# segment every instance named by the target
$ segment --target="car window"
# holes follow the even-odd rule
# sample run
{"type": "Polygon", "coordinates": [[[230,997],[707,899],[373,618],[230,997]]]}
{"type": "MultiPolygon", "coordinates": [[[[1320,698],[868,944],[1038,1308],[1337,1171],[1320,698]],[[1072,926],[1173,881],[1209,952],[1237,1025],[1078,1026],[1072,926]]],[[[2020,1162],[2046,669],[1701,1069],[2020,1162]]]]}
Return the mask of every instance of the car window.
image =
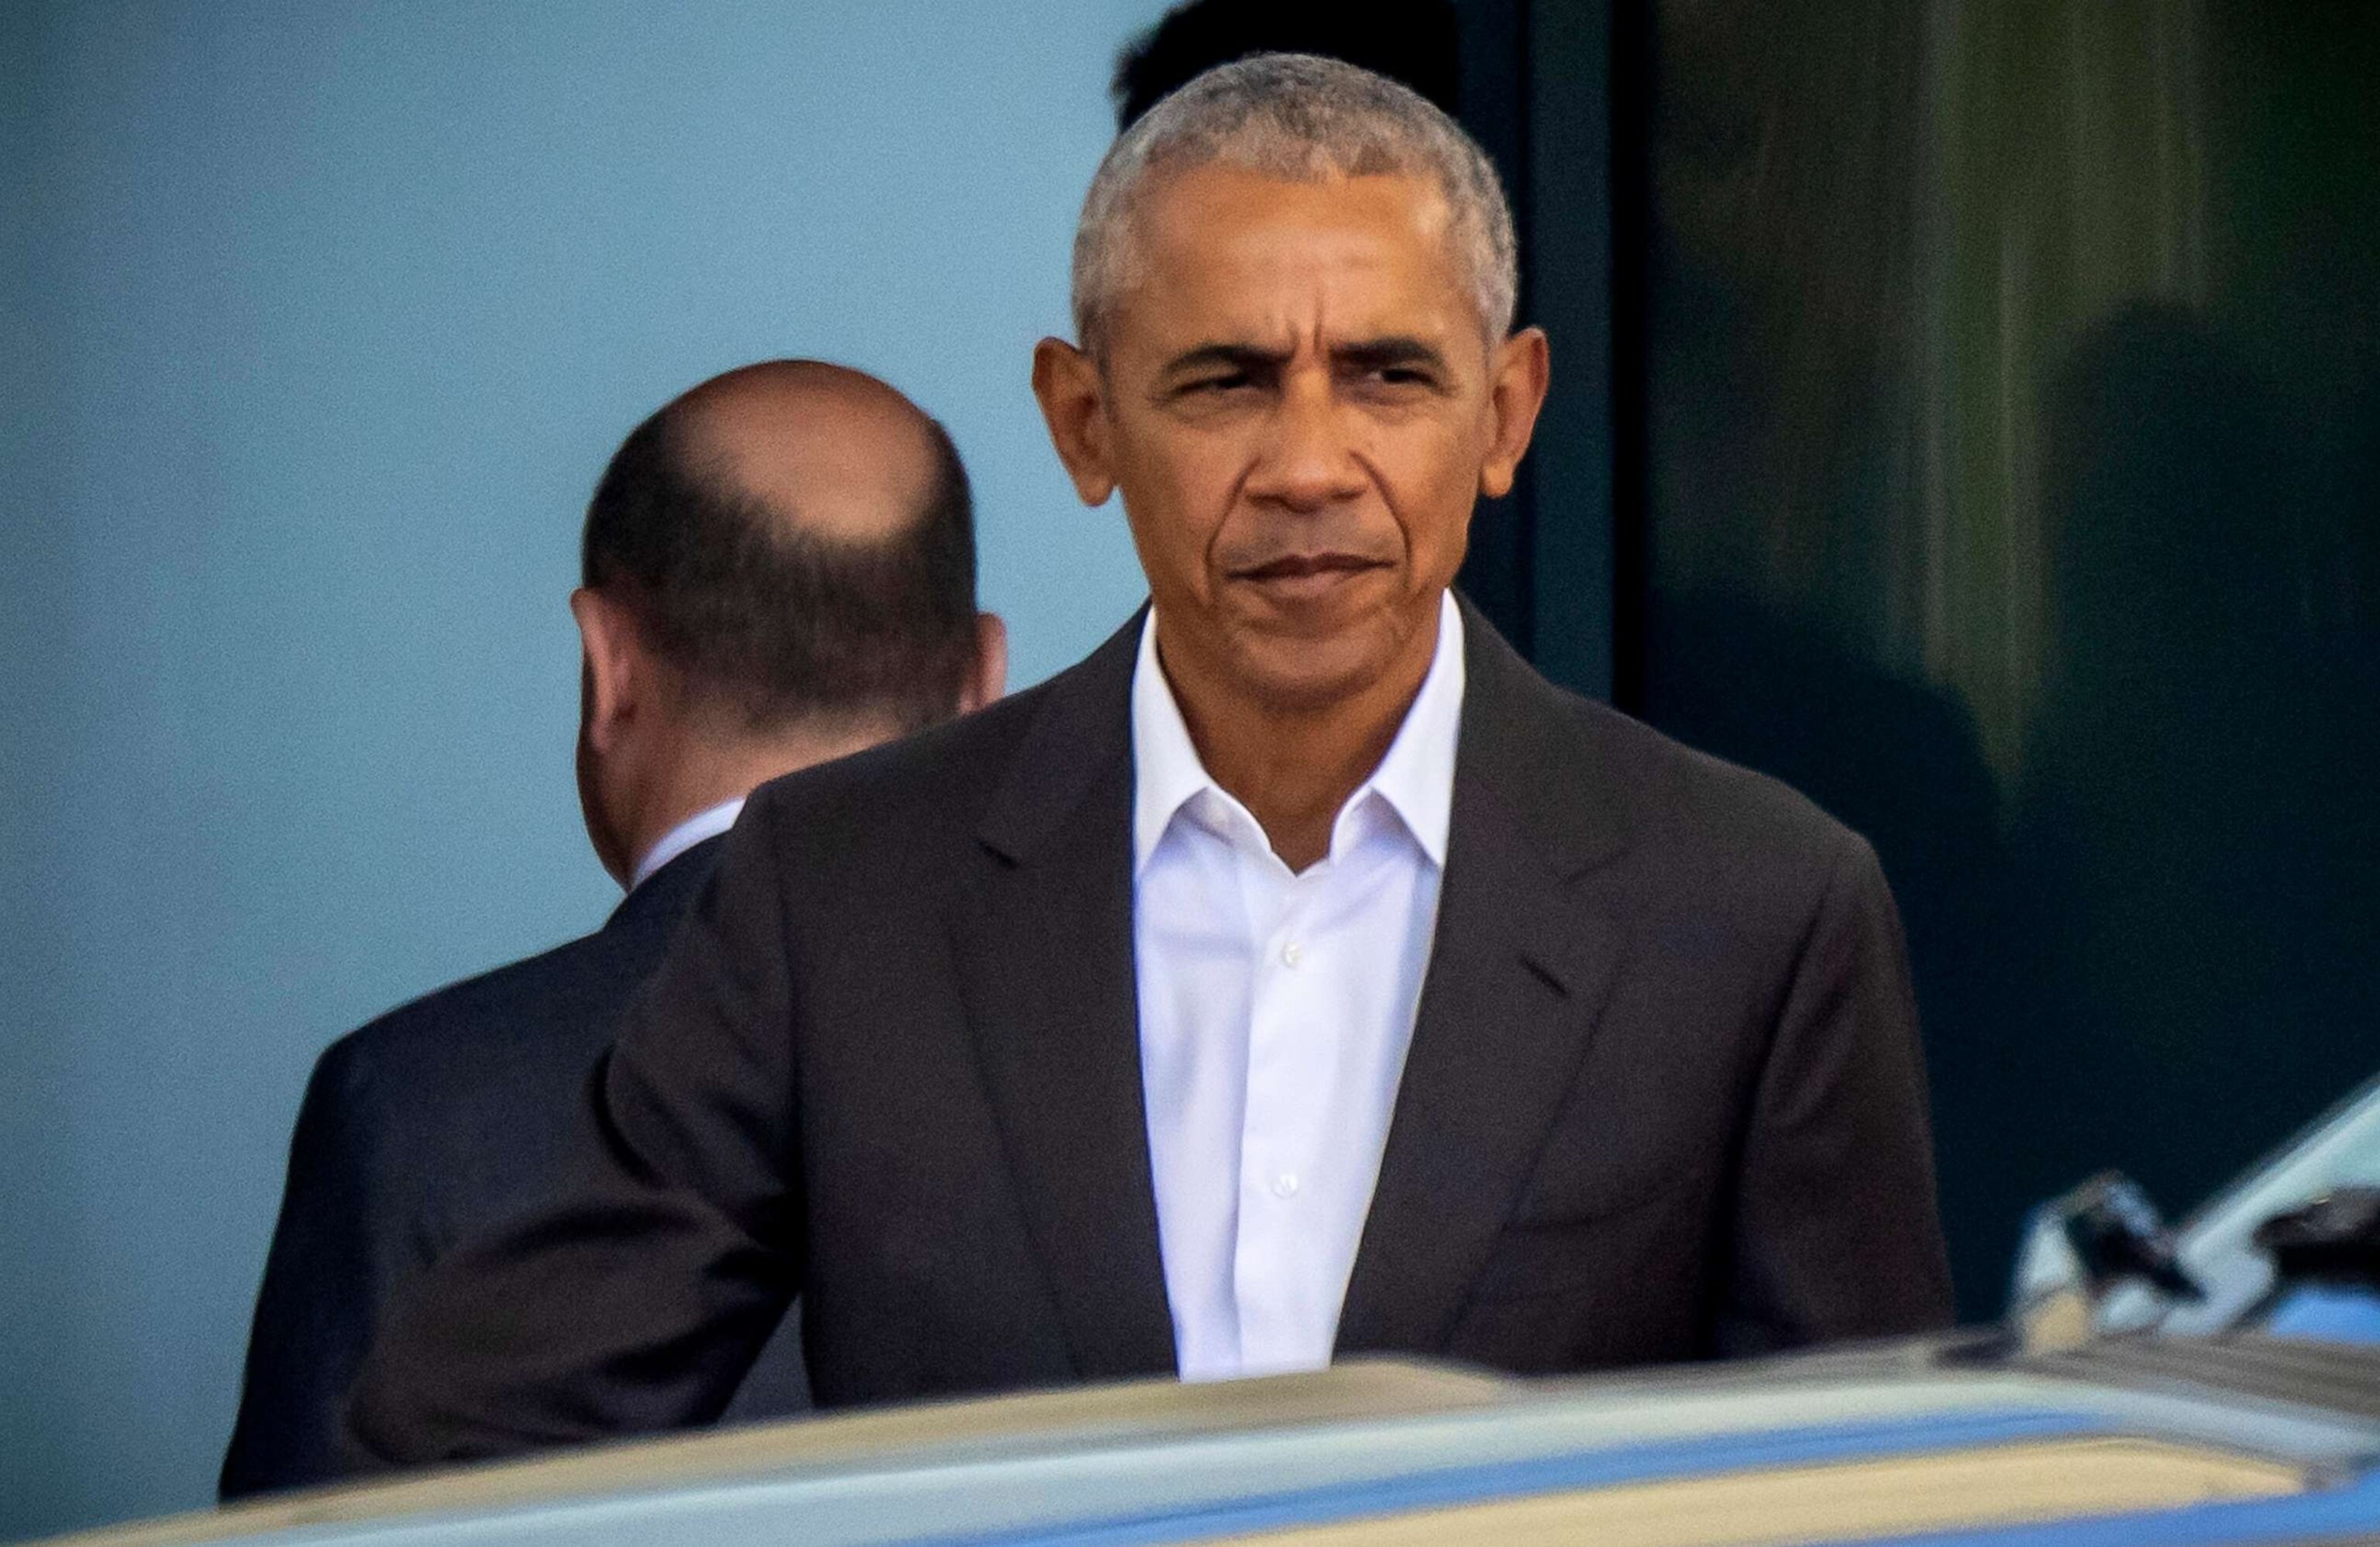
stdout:
{"type": "Polygon", "coordinates": [[[2203,1335],[2236,1327],[2273,1288],[2272,1264],[2252,1239],[2263,1222],[2343,1186],[2380,1184],[2380,1081],[2375,1079],[2203,1206],[2180,1227],[2177,1256],[2206,1293],[2203,1300],[2174,1302],[2137,1286],[2127,1286],[2109,1296],[2097,1318],[2103,1330],[2155,1325],[2168,1334],[2203,1335]]]}
{"type": "Polygon", "coordinates": [[[2261,1329],[2271,1335],[2318,1340],[2326,1342],[2380,1345],[2380,1292],[2366,1288],[2325,1285],[2308,1285],[2285,1292],[2263,1317],[2261,1329]]]}

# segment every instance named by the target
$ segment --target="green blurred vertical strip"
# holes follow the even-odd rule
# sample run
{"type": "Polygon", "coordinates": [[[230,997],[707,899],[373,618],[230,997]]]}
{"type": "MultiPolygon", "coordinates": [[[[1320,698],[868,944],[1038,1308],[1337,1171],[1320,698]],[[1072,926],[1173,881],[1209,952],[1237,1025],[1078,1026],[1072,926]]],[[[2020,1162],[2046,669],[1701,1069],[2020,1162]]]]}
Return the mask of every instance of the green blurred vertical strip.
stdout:
{"type": "Polygon", "coordinates": [[[1533,316],[1552,341],[1553,382],[1533,448],[1535,526],[1531,584],[1535,664],[1551,679],[1584,694],[1609,699],[1614,686],[1615,560],[1612,158],[1614,9],[1632,0],[1532,0],[1529,26],[1529,222],[1535,244],[1533,316]]]}
{"type": "Polygon", "coordinates": [[[1922,656],[1930,677],[1957,690],[1972,707],[1989,759],[2005,784],[2019,778],[2044,681],[2056,669],[2049,555],[2055,538],[2043,505],[2045,398],[2051,374],[2088,328],[2125,303],[2159,299],[2199,308],[2206,300],[2204,52],[2204,8],[2197,0],[1938,0],[1928,9],[1927,150],[1918,221],[1924,329],[1914,383],[1926,447],[1922,656]]]}

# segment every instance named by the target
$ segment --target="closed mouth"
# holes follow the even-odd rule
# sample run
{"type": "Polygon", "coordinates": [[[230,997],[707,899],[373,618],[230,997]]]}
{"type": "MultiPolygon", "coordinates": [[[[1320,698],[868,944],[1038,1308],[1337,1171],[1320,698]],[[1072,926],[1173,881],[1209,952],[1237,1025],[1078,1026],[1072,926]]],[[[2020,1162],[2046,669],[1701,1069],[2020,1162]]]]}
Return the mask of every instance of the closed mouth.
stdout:
{"type": "Polygon", "coordinates": [[[1345,553],[1324,553],[1308,555],[1287,555],[1231,572],[1233,579],[1260,582],[1304,579],[1351,574],[1388,567],[1380,561],[1345,553]]]}

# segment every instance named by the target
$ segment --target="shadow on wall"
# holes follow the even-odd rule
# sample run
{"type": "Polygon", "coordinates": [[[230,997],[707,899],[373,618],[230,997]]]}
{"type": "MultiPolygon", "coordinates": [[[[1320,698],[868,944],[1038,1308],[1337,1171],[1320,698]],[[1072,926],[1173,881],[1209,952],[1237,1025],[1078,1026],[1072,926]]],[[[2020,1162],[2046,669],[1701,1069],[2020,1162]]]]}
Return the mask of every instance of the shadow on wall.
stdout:
{"type": "Polygon", "coordinates": [[[1995,913],[2003,883],[1996,789],[1965,707],[1932,685],[1888,672],[1840,647],[1826,631],[1792,622],[1742,598],[1711,592],[1654,597],[1649,611],[1646,690],[1663,730],[1686,743],[1782,779],[1870,840],[1900,905],[1935,1088],[1942,1208],[1963,1318],[1995,1313],[2014,1231],[2001,1228],[2011,1190],[2028,1184],[1974,1161],[2006,1142],[2000,1105],[1965,1098],[2013,1066],[1990,1033],[1984,990],[1994,972],[1995,913]]]}
{"type": "MultiPolygon", "coordinates": [[[[1998,1313],[2024,1205],[2110,1165],[2131,1170],[2168,1208],[2189,1208],[2380,1063],[2380,659],[2370,629],[2309,627],[2309,619],[2339,575],[2298,505],[2265,394],[2237,355],[2180,308],[2137,307],[2095,329],[2058,373],[2049,402],[2052,663],[2022,782],[2002,806],[1968,713],[1952,695],[1842,648],[1831,634],[1715,590],[1654,597],[1646,687],[1664,728],[1691,743],[1781,777],[1872,840],[1902,907],[1934,1081],[1943,1210],[1967,1319],[1998,1313]]],[[[2368,575],[2374,508],[2368,453],[2356,503],[2368,575]]]]}
{"type": "Polygon", "coordinates": [[[2105,1166],[2127,1168],[2169,1210],[2183,1211],[2379,1066],[2380,1059],[2380,146],[2368,108],[2380,23],[2372,7],[2057,0],[1813,1],[1787,19],[1755,0],[1658,0],[1642,67],[1654,82],[1646,132],[1645,713],[1686,742],[1785,778],[1873,840],[1904,911],[1932,1070],[1943,1205],[1963,1315],[1997,1314],[2025,1206],[2105,1166]]]}
{"type": "Polygon", "coordinates": [[[2052,655],[2010,840],[2012,912],[1997,1021],[2016,1070],[2058,1071],[2007,1093],[2041,1117],[2013,1160],[2011,1179],[2041,1191],[2110,1163],[2130,1168],[2168,1208],[2186,1207],[2380,1064],[2380,802],[2373,794],[2380,741],[2380,677],[2372,631],[2332,626],[2322,602],[2341,578],[2292,458],[2284,453],[2274,399],[2237,352],[2184,309],[2143,305],[2119,313],[2088,334],[2057,375],[2049,400],[2046,513],[2051,538],[2052,655]]]}

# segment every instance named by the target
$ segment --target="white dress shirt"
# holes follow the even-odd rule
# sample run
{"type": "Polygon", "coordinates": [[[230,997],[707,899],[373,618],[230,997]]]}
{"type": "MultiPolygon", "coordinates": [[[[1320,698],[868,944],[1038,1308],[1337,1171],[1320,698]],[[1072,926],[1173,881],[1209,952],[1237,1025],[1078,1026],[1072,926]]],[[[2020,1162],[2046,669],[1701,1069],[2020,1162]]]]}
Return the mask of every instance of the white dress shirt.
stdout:
{"type": "Polygon", "coordinates": [[[1387,755],[1336,816],[1327,857],[1293,876],[1245,806],[1213,781],[1201,764],[1156,655],[1154,613],[1145,626],[1131,695],[1135,761],[1135,964],[1144,1091],[1163,1266],[1181,1376],[1196,1381],[1328,1366],[1350,1274],[1374,1189],[1430,951],[1445,856],[1464,676],[1461,616],[1451,597],[1442,602],[1434,661],[1387,755]]]}
{"type": "Polygon", "coordinates": [[[671,828],[637,864],[628,890],[633,891],[652,875],[696,844],[727,831],[734,824],[745,804],[744,797],[736,797],[699,812],[671,828]]]}

